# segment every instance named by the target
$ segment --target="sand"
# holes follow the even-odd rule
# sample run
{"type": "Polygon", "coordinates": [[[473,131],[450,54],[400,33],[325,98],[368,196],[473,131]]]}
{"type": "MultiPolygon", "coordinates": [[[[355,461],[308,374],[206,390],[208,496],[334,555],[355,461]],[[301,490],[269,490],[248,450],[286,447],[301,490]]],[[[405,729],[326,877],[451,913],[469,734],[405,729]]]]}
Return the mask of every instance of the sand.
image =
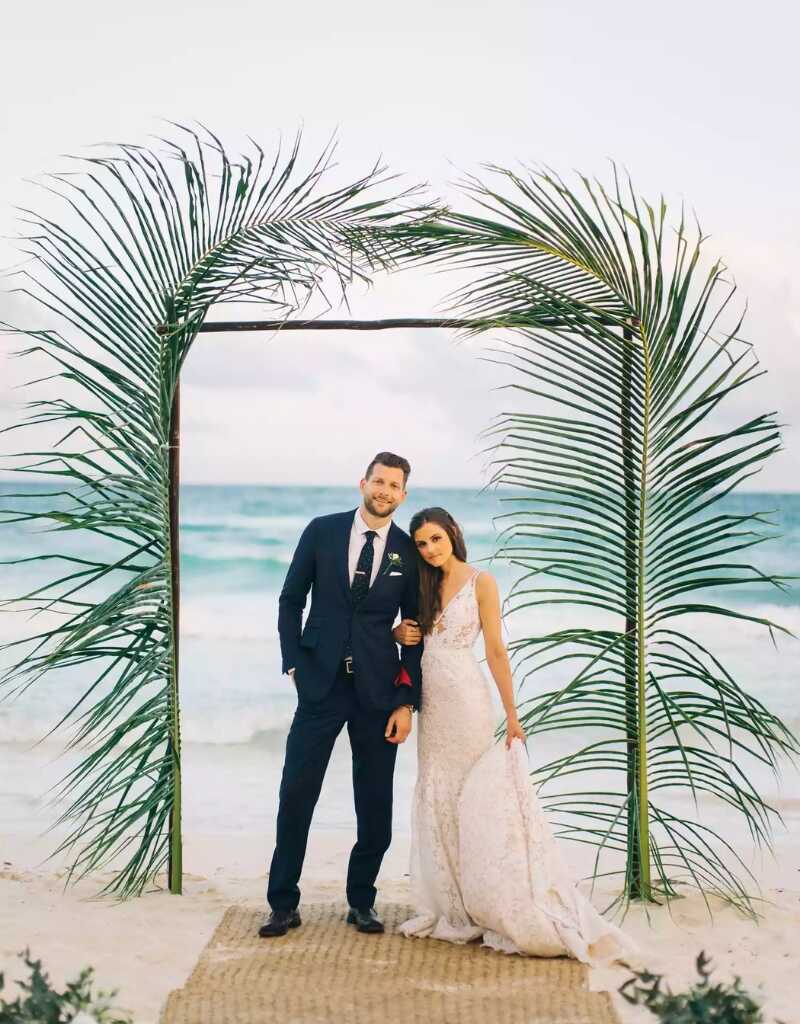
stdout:
{"type": "MultiPolygon", "coordinates": [[[[119,989],[116,1004],[131,1012],[137,1024],[155,1024],[166,995],[184,981],[226,907],[232,904],[260,905],[264,897],[264,868],[273,837],[241,833],[222,835],[187,835],[185,842],[185,894],[179,897],[160,890],[124,903],[92,899],[103,876],[88,879],[65,890],[63,869],[42,860],[52,846],[52,836],[45,840],[24,835],[4,835],[0,879],[0,967],[9,981],[25,972],[15,954],[28,945],[59,985],[89,964],[95,967],[99,987],[119,989]]],[[[695,955],[703,948],[713,959],[721,978],[740,974],[748,988],[763,991],[767,1019],[800,1024],[800,1012],[795,995],[800,966],[800,847],[794,831],[779,837],[775,861],[767,859],[760,867],[765,902],[760,925],[717,903],[711,920],[701,897],[695,893],[666,907],[651,908],[648,915],[634,906],[623,925],[639,941],[649,968],[666,974],[672,985],[682,986],[693,979],[695,955]]],[[[303,898],[309,901],[331,900],[343,906],[343,880],[352,837],[344,830],[313,830],[303,880],[303,898]]],[[[408,836],[399,836],[383,864],[379,901],[407,901],[408,836]]],[[[591,971],[590,987],[614,992],[629,974],[624,968],[599,968],[591,971]]],[[[646,1012],[630,1008],[616,994],[613,999],[624,1023],[652,1019],[646,1012]]],[[[602,907],[607,889],[596,894],[595,902],[602,907]]]]}

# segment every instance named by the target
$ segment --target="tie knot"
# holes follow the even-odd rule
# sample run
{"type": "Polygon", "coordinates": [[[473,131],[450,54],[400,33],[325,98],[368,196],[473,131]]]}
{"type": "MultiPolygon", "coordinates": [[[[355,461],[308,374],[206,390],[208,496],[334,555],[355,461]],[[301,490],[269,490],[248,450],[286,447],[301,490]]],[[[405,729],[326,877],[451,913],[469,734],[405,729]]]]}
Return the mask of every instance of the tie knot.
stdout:
{"type": "Polygon", "coordinates": [[[377,531],[369,530],[365,532],[365,539],[371,542],[377,535],[377,531]]]}

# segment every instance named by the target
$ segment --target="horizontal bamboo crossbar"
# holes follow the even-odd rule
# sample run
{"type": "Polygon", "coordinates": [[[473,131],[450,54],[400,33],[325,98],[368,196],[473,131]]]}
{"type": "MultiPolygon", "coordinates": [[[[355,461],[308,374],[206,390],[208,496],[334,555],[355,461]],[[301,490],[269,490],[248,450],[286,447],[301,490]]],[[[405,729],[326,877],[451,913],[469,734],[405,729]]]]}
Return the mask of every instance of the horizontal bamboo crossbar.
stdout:
{"type": "MultiPolygon", "coordinates": [[[[329,320],[315,319],[206,322],[199,327],[198,333],[217,333],[239,331],[314,330],[378,330],[404,328],[432,328],[469,329],[484,328],[490,325],[487,321],[445,318],[389,318],[377,320],[329,320]]],[[[158,334],[163,335],[181,325],[162,324],[157,327],[158,334]]],[[[492,321],[491,326],[499,327],[503,324],[492,321]]]]}

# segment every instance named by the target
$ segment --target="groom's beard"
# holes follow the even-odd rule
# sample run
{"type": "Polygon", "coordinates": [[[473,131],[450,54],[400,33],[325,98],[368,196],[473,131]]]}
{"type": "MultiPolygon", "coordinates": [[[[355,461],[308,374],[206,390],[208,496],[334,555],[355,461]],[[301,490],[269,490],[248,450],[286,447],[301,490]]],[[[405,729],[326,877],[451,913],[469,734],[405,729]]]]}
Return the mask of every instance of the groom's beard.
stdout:
{"type": "Polygon", "coordinates": [[[364,506],[370,514],[379,518],[391,518],[399,503],[393,503],[389,500],[384,510],[378,508],[371,499],[365,496],[364,499],[364,506]]]}

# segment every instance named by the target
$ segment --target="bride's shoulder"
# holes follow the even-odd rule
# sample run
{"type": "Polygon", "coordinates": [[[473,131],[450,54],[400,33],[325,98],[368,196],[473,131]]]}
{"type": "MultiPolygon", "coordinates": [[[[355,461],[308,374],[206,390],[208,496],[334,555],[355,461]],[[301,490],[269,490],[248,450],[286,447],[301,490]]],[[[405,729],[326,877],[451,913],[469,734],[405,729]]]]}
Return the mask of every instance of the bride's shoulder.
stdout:
{"type": "Polygon", "coordinates": [[[487,593],[497,592],[497,584],[494,576],[486,570],[478,568],[474,566],[470,566],[473,572],[474,585],[477,593],[487,593]]]}

